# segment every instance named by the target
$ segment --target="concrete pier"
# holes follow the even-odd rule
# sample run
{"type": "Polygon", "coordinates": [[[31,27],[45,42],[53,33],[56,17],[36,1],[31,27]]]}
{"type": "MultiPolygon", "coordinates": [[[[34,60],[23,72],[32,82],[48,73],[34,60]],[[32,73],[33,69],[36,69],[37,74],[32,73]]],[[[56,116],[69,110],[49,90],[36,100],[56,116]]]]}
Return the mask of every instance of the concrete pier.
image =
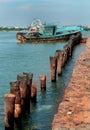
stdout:
{"type": "Polygon", "coordinates": [[[65,91],[64,96],[62,101],[59,105],[58,110],[55,116],[54,117],[52,124],[52,130],[90,130],[90,36],[87,40],[86,46],[84,50],[79,57],[77,61],[74,69],[72,75],[71,79],[65,91]]]}

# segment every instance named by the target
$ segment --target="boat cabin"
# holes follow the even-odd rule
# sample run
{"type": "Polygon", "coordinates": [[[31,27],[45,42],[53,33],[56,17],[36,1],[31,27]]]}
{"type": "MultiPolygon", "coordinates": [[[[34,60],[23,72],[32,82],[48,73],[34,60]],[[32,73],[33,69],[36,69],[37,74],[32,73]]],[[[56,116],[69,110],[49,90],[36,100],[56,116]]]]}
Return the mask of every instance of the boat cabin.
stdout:
{"type": "Polygon", "coordinates": [[[44,26],[43,35],[48,36],[56,35],[55,34],[57,26],[56,25],[52,25],[50,26],[44,26]]]}

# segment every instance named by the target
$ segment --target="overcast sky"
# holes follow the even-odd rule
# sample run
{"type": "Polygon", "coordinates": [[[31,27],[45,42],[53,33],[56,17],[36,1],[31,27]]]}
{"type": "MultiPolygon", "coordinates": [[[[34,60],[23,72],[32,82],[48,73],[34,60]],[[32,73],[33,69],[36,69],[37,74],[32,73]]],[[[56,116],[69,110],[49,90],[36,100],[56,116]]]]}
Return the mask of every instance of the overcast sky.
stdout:
{"type": "Polygon", "coordinates": [[[62,26],[63,25],[75,25],[77,24],[90,25],[90,0],[0,0],[0,26],[27,26],[31,24],[32,20],[38,18],[42,20],[44,22],[60,22],[62,26]]]}

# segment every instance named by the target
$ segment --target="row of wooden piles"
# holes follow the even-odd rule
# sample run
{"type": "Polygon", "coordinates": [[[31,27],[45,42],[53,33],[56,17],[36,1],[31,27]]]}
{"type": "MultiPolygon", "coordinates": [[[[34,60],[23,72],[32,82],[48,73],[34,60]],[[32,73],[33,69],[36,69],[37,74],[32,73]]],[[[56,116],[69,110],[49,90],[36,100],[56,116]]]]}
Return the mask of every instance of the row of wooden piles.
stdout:
{"type": "Polygon", "coordinates": [[[55,55],[56,56],[51,56],[50,59],[51,73],[51,81],[54,82],[56,81],[56,77],[58,73],[58,76],[62,74],[62,72],[63,68],[69,59],[71,57],[72,57],[74,47],[78,44],[80,43],[82,36],[82,35],[80,32],[75,35],[72,35],[68,41],[68,42],[64,47],[62,50],[56,50],[55,55]]]}
{"type": "MultiPolygon", "coordinates": [[[[25,72],[22,74],[18,74],[17,76],[17,80],[15,81],[11,81],[10,84],[10,93],[6,94],[5,93],[4,100],[4,114],[5,112],[4,118],[5,126],[5,130],[13,130],[14,128],[15,121],[17,124],[19,121],[28,109],[29,111],[30,109],[30,102],[35,103],[37,102],[37,87],[36,83],[32,83],[33,75],[32,73],[25,72]]],[[[39,76],[41,91],[45,91],[46,89],[46,75],[41,75],[39,76]]]]}
{"type": "MultiPolygon", "coordinates": [[[[32,102],[36,103],[37,97],[37,85],[34,83],[32,83],[33,75],[32,73],[25,72],[22,74],[18,74],[17,76],[17,80],[15,81],[10,82],[10,93],[6,94],[5,93],[4,100],[4,114],[5,112],[4,118],[5,126],[5,130],[13,130],[14,128],[14,122],[20,119],[21,118],[23,113],[25,113],[25,111],[29,109],[30,111],[30,102],[32,102]]],[[[62,67],[63,68],[65,64],[69,59],[72,55],[73,49],[75,45],[79,44],[82,36],[81,33],[77,33],[77,35],[71,36],[69,40],[67,45],[64,46],[63,50],[56,50],[55,56],[50,56],[50,60],[51,76],[51,80],[52,82],[56,82],[56,74],[61,75],[62,71],[62,67]]],[[[41,90],[46,90],[46,75],[40,75],[39,77],[41,90]]]]}

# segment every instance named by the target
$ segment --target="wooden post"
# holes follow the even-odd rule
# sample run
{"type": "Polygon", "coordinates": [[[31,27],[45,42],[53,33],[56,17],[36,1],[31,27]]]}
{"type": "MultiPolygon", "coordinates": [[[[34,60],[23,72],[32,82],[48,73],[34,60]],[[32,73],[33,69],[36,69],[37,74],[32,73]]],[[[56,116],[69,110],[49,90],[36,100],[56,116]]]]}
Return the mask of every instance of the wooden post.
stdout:
{"type": "Polygon", "coordinates": [[[70,38],[67,45],[69,50],[69,57],[72,57],[72,55],[74,44],[75,40],[75,36],[74,36],[70,37],[70,38]]]}
{"type": "Polygon", "coordinates": [[[56,50],[57,62],[57,74],[60,75],[61,75],[62,71],[63,61],[63,57],[62,50],[56,50]]]}
{"type": "Polygon", "coordinates": [[[56,50],[55,55],[57,58],[59,55],[59,53],[63,50],[56,50]]]}
{"type": "Polygon", "coordinates": [[[14,115],[15,101],[15,95],[13,94],[8,93],[10,94],[5,94],[4,99],[4,114],[5,112],[4,116],[5,128],[5,130],[13,130],[14,128],[14,115]]]}
{"type": "Polygon", "coordinates": [[[63,49],[63,66],[64,66],[67,60],[67,53],[65,49],[63,49]]]}
{"type": "MultiPolygon", "coordinates": [[[[63,67],[65,65],[65,59],[64,58],[66,58],[64,57],[65,53],[64,50],[62,50],[60,56],[61,58],[60,59],[61,60],[61,67],[63,67]]],[[[61,71],[63,71],[61,70],[61,71]]],[[[62,69],[62,68],[61,68],[62,69]]]]}
{"type": "Polygon", "coordinates": [[[28,80],[27,84],[29,85],[33,84],[32,83],[33,74],[29,72],[23,72],[24,75],[27,75],[27,82],[28,80]]]}
{"type": "Polygon", "coordinates": [[[32,73],[24,72],[22,73],[25,74],[27,77],[27,82],[28,94],[28,99],[30,102],[31,92],[31,88],[32,84],[33,74],[32,73]]]}
{"type": "Polygon", "coordinates": [[[35,83],[32,83],[31,90],[31,101],[36,103],[37,91],[37,87],[35,83]]]}
{"type": "Polygon", "coordinates": [[[17,74],[17,79],[19,83],[19,87],[20,91],[21,99],[22,110],[26,110],[27,106],[27,97],[28,93],[27,82],[27,76],[23,74],[19,74],[18,76],[17,74]]]}
{"type": "Polygon", "coordinates": [[[64,49],[66,53],[66,63],[69,59],[69,49],[67,44],[66,46],[65,44],[64,49]]]}
{"type": "Polygon", "coordinates": [[[15,104],[21,104],[21,98],[19,86],[19,82],[17,81],[11,81],[10,84],[10,93],[14,94],[16,96],[15,100],[15,104]]]}
{"type": "Polygon", "coordinates": [[[81,40],[82,36],[81,32],[78,32],[76,36],[75,37],[75,45],[79,44],[81,40]]]}
{"type": "Polygon", "coordinates": [[[10,92],[15,95],[16,99],[15,97],[15,105],[14,114],[14,118],[20,119],[22,110],[21,109],[21,98],[19,86],[19,82],[17,81],[11,81],[10,84],[10,92]]]}
{"type": "Polygon", "coordinates": [[[51,80],[52,82],[56,82],[56,77],[57,65],[57,60],[56,56],[50,56],[50,62],[51,74],[51,80]]]}
{"type": "Polygon", "coordinates": [[[46,75],[40,75],[39,77],[41,90],[44,91],[42,90],[46,90],[46,75]]]}

